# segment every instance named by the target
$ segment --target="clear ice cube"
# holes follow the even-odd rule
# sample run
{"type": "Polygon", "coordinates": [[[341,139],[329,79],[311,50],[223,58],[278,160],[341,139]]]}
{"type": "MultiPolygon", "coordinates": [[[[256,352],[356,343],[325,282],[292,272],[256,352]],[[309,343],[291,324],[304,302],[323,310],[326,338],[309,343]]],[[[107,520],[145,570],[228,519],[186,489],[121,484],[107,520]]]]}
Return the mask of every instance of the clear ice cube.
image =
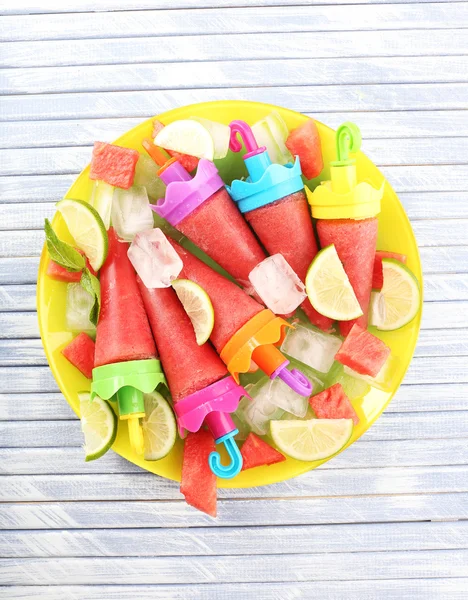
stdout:
{"type": "Polygon", "coordinates": [[[94,184],[92,191],[90,203],[100,215],[107,231],[109,229],[111,221],[111,214],[114,191],[115,187],[103,181],[97,180],[94,184]]]}
{"type": "Polygon", "coordinates": [[[286,337],[281,347],[282,351],[322,373],[327,373],[331,368],[333,364],[335,355],[343,342],[339,337],[324,333],[317,329],[312,328],[302,324],[297,324],[295,329],[289,329],[286,337]]]}
{"type": "Polygon", "coordinates": [[[171,283],[180,273],[183,267],[182,261],[177,253],[167,239],[161,229],[150,229],[136,234],[128,250],[128,256],[136,271],[147,288],[163,288],[170,287],[171,283]]]}
{"type": "Polygon", "coordinates": [[[268,308],[277,314],[288,314],[294,311],[303,301],[306,297],[305,286],[286,260],[281,254],[276,254],[266,258],[253,269],[249,275],[249,279],[257,294],[268,308]]]}
{"type": "Polygon", "coordinates": [[[327,388],[337,383],[341,384],[346,395],[351,401],[353,401],[363,397],[370,391],[370,387],[369,383],[362,379],[345,372],[345,368],[338,362],[336,361],[327,375],[327,388]]]}
{"type": "Polygon", "coordinates": [[[158,166],[148,155],[141,154],[136,165],[135,174],[133,185],[145,187],[149,198],[154,202],[165,196],[166,187],[163,181],[157,176],[158,166]]]}
{"type": "Polygon", "coordinates": [[[271,403],[284,411],[301,418],[306,416],[308,404],[308,399],[298,394],[279,378],[275,378],[271,383],[270,389],[271,403]]]}
{"type": "Polygon", "coordinates": [[[92,295],[82,287],[80,283],[71,283],[67,285],[65,318],[67,329],[73,332],[85,332],[93,335],[96,329],[89,319],[89,315],[94,302],[92,295]]]}
{"type": "Polygon", "coordinates": [[[231,414],[231,416],[239,433],[235,435],[235,439],[240,440],[245,440],[250,432],[251,429],[249,424],[246,420],[244,414],[245,410],[251,401],[248,397],[243,397],[240,402],[235,412],[231,414]]]}
{"type": "Polygon", "coordinates": [[[245,422],[248,424],[253,432],[261,436],[269,433],[269,422],[272,420],[278,420],[283,415],[284,411],[274,404],[271,400],[271,387],[273,382],[268,378],[265,377],[252,386],[247,386],[246,390],[253,400],[243,403],[243,414],[245,422]]]}
{"type": "Polygon", "coordinates": [[[135,235],[140,232],[153,228],[153,212],[150,207],[146,188],[142,186],[133,186],[128,189],[115,188],[113,198],[111,215],[113,227],[120,239],[127,241],[132,241],[135,235]]]}

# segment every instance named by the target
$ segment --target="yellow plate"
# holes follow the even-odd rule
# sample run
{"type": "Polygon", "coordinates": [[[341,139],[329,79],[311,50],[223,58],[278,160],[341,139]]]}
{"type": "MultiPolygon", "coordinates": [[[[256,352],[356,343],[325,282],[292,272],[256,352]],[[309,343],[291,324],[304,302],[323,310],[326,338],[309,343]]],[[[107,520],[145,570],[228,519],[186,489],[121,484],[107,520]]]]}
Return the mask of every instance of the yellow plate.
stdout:
{"type": "MultiPolygon", "coordinates": [[[[77,393],[89,388],[89,381],[74,368],[60,353],[61,348],[74,337],[65,328],[65,304],[66,284],[52,280],[45,275],[49,257],[44,246],[40,262],[37,292],[37,305],[41,336],[51,369],[60,388],[74,411],[78,414],[79,403],[77,393]]],[[[387,393],[374,389],[361,400],[354,403],[361,421],[355,428],[348,446],[358,439],[381,414],[397,390],[411,361],[419,332],[421,312],[408,326],[396,331],[377,334],[391,347],[393,354],[399,359],[398,370],[393,389],[387,393]]],[[[260,103],[240,101],[202,103],[180,108],[161,114],[158,118],[166,124],[175,120],[198,116],[222,122],[228,124],[233,119],[243,119],[252,124],[267,115],[272,110],[278,110],[291,130],[303,123],[307,116],[279,107],[260,103]]],[[[414,272],[422,287],[422,274],[417,245],[411,226],[403,208],[395,193],[387,182],[379,222],[378,249],[393,250],[407,255],[409,268],[414,272]]],[[[219,487],[250,487],[283,481],[313,469],[326,461],[310,463],[290,459],[280,464],[248,470],[232,480],[219,480],[219,487]]],[[[126,425],[120,422],[119,433],[112,449],[128,460],[153,473],[175,480],[180,480],[182,444],[179,440],[173,451],[165,458],[156,462],[145,461],[133,453],[129,445],[126,425]]],[[[329,178],[329,162],[335,159],[334,131],[321,123],[317,123],[321,137],[325,168],[321,175],[313,183],[329,178]]],[[[116,140],[117,144],[143,151],[140,144],[142,139],[151,135],[152,123],[151,119],[131,130],[116,140]]],[[[246,173],[240,153],[236,155],[229,153],[228,157],[216,163],[226,183],[246,173]]],[[[384,178],[380,171],[362,152],[357,155],[358,180],[366,179],[379,188],[384,178]]],[[[89,199],[92,183],[88,178],[89,166],[80,175],[65,197],[85,200],[89,199]]],[[[57,213],[53,221],[54,228],[60,238],[71,242],[66,226],[57,213]]]]}

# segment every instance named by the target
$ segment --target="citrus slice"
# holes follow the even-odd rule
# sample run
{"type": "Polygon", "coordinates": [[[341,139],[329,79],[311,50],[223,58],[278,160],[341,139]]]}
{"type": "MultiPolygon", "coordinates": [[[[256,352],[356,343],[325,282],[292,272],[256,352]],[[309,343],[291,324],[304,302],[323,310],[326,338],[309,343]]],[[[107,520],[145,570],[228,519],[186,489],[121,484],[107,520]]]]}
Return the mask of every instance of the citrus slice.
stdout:
{"type": "Polygon", "coordinates": [[[308,270],[305,281],[306,291],[309,299],[314,308],[323,315],[332,319],[340,321],[347,321],[360,317],[363,313],[347,275],[339,258],[333,243],[318,252],[308,270]]]}
{"type": "Polygon", "coordinates": [[[173,280],[172,285],[176,293],[191,321],[195,332],[197,344],[200,345],[204,344],[209,338],[213,329],[214,323],[214,310],[210,298],[203,288],[191,280],[183,279],[173,280]]]}
{"type": "Polygon", "coordinates": [[[80,392],[78,396],[80,404],[81,428],[85,439],[84,448],[87,462],[98,458],[105,454],[110,448],[114,442],[117,434],[117,418],[109,403],[96,396],[91,402],[89,392],[80,392]]]}
{"type": "Polygon", "coordinates": [[[353,431],[353,419],[311,419],[309,420],[287,420],[271,421],[270,425],[272,438],[279,450],[293,458],[304,461],[316,461],[330,457],[338,452],[348,443],[353,431]]]}
{"type": "Polygon", "coordinates": [[[421,295],[418,281],[412,272],[397,259],[382,259],[383,277],[383,285],[380,292],[372,292],[370,308],[371,324],[384,331],[390,331],[398,329],[409,323],[418,313],[421,303],[421,295]]]}
{"type": "Polygon", "coordinates": [[[214,148],[213,159],[222,159],[226,157],[229,150],[229,147],[231,132],[230,126],[214,121],[199,117],[191,117],[190,119],[198,122],[209,132],[213,140],[214,148]]]}
{"type": "Polygon", "coordinates": [[[58,210],[61,214],[65,221],[69,231],[75,242],[77,247],[83,250],[94,270],[98,271],[103,264],[107,256],[108,250],[108,238],[105,226],[101,217],[97,211],[87,203],[81,200],[63,199],[56,204],[58,210]]]}
{"type": "Polygon", "coordinates": [[[168,402],[157,391],[144,395],[145,410],[146,416],[143,421],[142,425],[144,441],[144,459],[153,461],[158,460],[166,456],[172,449],[176,441],[176,423],[174,415],[168,402]]]}
{"type": "Polygon", "coordinates": [[[177,120],[161,129],[154,139],[155,144],[165,149],[187,154],[212,161],[214,157],[214,143],[209,131],[199,122],[187,119],[185,120],[177,120]]]}

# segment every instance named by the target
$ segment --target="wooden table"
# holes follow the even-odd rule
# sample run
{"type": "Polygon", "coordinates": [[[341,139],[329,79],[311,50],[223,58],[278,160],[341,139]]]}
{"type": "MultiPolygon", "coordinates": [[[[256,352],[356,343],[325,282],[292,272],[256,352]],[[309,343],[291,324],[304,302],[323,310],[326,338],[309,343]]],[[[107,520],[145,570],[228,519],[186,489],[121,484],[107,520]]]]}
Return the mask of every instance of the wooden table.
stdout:
{"type": "Polygon", "coordinates": [[[5,599],[92,600],[170,600],[423,599],[466,599],[468,595],[468,178],[468,2],[406,2],[331,0],[207,0],[61,0],[1,0],[1,11],[0,188],[0,381],[0,527],[0,597],[5,599]],[[96,463],[84,463],[78,422],[56,387],[41,348],[35,311],[35,280],[43,237],[42,222],[88,160],[93,140],[111,140],[145,118],[178,105],[215,99],[248,99],[274,103],[309,114],[333,127],[348,119],[362,127],[364,151],[378,164],[396,190],[411,219],[420,246],[425,275],[425,309],[419,345],[405,381],[388,410],[358,443],[322,468],[286,483],[258,489],[221,492],[217,522],[185,505],[176,485],[140,470],[111,452],[96,463]]]}

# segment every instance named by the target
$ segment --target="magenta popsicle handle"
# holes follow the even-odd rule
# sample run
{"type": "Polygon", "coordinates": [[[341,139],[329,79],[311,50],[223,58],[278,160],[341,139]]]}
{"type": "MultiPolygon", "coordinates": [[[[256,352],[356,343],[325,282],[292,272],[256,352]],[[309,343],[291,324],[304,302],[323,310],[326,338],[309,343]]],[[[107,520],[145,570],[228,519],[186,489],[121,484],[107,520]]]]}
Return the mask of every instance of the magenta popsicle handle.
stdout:
{"type": "Polygon", "coordinates": [[[259,148],[251,128],[247,123],[241,120],[235,120],[230,123],[229,127],[231,128],[230,145],[230,149],[234,152],[238,152],[242,149],[242,144],[237,137],[237,133],[240,135],[244,143],[247,153],[244,158],[250,156],[264,152],[267,148],[263,147],[259,148]]]}
{"type": "Polygon", "coordinates": [[[236,426],[229,413],[217,412],[212,412],[205,416],[205,422],[212,434],[215,440],[216,440],[235,430],[236,426]]]}

